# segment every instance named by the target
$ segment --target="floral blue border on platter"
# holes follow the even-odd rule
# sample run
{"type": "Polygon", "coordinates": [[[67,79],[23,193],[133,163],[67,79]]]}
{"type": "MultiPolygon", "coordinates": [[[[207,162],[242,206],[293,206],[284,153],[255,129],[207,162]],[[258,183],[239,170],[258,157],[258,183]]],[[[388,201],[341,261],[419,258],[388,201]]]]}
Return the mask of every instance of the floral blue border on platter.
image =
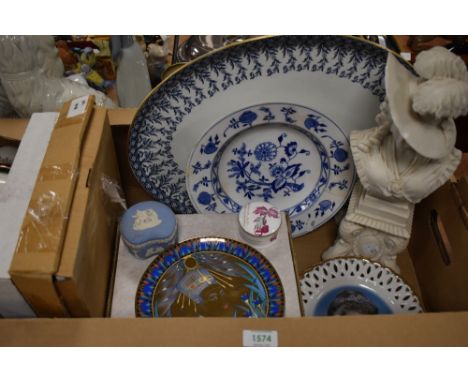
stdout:
{"type": "Polygon", "coordinates": [[[302,106],[282,103],[269,103],[243,109],[228,116],[214,125],[202,138],[194,149],[187,166],[187,187],[192,203],[199,213],[238,213],[243,205],[255,201],[264,201],[282,208],[290,217],[293,236],[303,235],[323,224],[333,216],[347,200],[351,191],[355,176],[354,166],[350,154],[349,142],[346,136],[334,122],[319,112],[302,106]]]}
{"type": "MultiPolygon", "coordinates": [[[[214,263],[213,254],[223,254],[241,260],[242,272],[252,279],[252,285],[245,285],[251,291],[240,299],[248,302],[250,293],[252,301],[259,300],[255,304],[247,303],[242,308],[242,315],[246,317],[283,317],[285,308],[284,291],[279,277],[276,271],[269,261],[260,253],[248,245],[226,238],[196,238],[176,244],[160,255],[149,265],[141,279],[136,294],[135,307],[136,317],[159,317],[157,305],[162,302],[155,300],[155,294],[158,289],[158,284],[165,276],[169,272],[179,265],[180,261],[189,257],[198,256],[205,259],[206,264],[214,263]],[[261,305],[264,309],[257,309],[261,305]]],[[[207,279],[211,273],[218,278],[223,269],[233,272],[232,264],[226,264],[226,258],[218,264],[217,271],[211,270],[199,269],[207,279]]],[[[173,290],[180,294],[180,281],[169,288],[169,293],[173,290]]],[[[176,299],[172,299],[169,304],[173,303],[176,299]]],[[[217,265],[211,264],[215,269],[217,265]]],[[[170,313],[163,315],[169,317],[170,313]]],[[[176,268],[176,272],[181,271],[176,268]]]]}
{"type": "Polygon", "coordinates": [[[202,105],[204,101],[218,94],[232,89],[242,83],[264,77],[278,76],[296,72],[319,72],[346,80],[361,87],[382,101],[385,95],[384,74],[387,51],[367,42],[347,37],[331,36],[278,36],[264,39],[250,41],[214,53],[189,65],[168,79],[152,95],[147,98],[136,114],[129,136],[129,162],[136,179],[154,198],[168,205],[177,213],[191,213],[195,212],[185,188],[185,168],[181,168],[176,162],[172,150],[173,135],[184,118],[202,105]]]}

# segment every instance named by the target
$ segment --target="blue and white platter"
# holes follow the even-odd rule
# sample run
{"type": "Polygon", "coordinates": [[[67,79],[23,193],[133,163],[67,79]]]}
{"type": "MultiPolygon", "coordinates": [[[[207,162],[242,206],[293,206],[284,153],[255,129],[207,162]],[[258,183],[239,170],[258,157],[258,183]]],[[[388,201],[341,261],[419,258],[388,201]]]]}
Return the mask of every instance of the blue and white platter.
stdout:
{"type": "Polygon", "coordinates": [[[281,103],[270,103],[243,109],[226,117],[214,125],[202,138],[195,147],[187,167],[187,189],[192,202],[198,212],[238,213],[244,205],[253,201],[265,201],[288,213],[290,218],[293,236],[302,235],[318,227],[330,218],[345,202],[351,190],[355,174],[353,163],[349,151],[349,144],[346,134],[331,120],[317,111],[303,106],[281,103]]]}
{"type": "MultiPolygon", "coordinates": [[[[239,123],[238,129],[230,128],[227,133],[232,140],[228,142],[222,134],[218,136],[221,146],[239,143],[246,137],[250,115],[241,113],[249,111],[257,115],[256,122],[267,122],[268,113],[259,108],[269,108],[276,119],[282,118],[281,125],[274,125],[267,139],[256,144],[271,143],[257,149],[265,151],[264,160],[274,150],[293,166],[272,184],[272,202],[282,202],[285,209],[298,209],[292,219],[296,234],[306,233],[334,215],[345,197],[322,194],[339,190],[338,184],[330,189],[331,184],[349,178],[332,179],[332,168],[327,182],[319,187],[320,197],[315,200],[314,205],[300,203],[306,193],[311,194],[317,181],[317,172],[326,156],[333,167],[330,148],[333,139],[347,145],[347,138],[351,130],[371,128],[385,94],[384,81],[385,64],[388,51],[369,42],[350,37],[330,36],[276,36],[249,40],[211,53],[195,60],[166,79],[147,97],[137,112],[129,134],[129,161],[136,179],[154,198],[166,204],[177,213],[196,213],[186,188],[186,171],[193,148],[206,137],[223,122],[235,118],[239,123]],[[308,114],[314,115],[331,130],[330,138],[323,138],[322,133],[304,125],[308,114]],[[291,160],[287,155],[285,146],[295,140],[298,144],[296,156],[291,160]],[[291,200],[273,198],[273,184],[277,194],[282,194],[289,189],[291,200]],[[297,110],[288,116],[297,122],[289,123],[281,107],[297,110]],[[300,216],[299,208],[304,213],[311,213],[311,219],[300,216]],[[286,134],[282,142],[278,141],[282,133],[286,134]],[[314,216],[318,207],[318,217],[314,216]]],[[[229,193],[230,200],[238,204],[245,201],[244,197],[237,199],[235,194],[229,193]]],[[[220,161],[229,151],[230,147],[225,146],[220,161]]],[[[199,210],[206,211],[206,205],[202,203],[199,210]]],[[[255,150],[257,145],[245,149],[255,150]]],[[[220,166],[220,172],[228,169],[220,166]]],[[[256,131],[262,127],[253,126],[256,131]]],[[[341,166],[342,162],[333,162],[341,166]]]]}

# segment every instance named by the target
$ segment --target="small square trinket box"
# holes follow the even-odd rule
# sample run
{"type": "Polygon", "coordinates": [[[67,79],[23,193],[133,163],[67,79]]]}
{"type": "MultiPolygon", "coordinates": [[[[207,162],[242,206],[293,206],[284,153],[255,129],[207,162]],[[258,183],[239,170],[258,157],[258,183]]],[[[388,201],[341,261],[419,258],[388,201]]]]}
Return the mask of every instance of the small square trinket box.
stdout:
{"type": "Polygon", "coordinates": [[[169,246],[175,243],[177,238],[177,224],[176,217],[170,208],[161,203],[153,201],[148,201],[133,205],[124,214],[120,224],[120,230],[123,241],[134,256],[140,259],[146,259],[162,252],[169,246]]]}

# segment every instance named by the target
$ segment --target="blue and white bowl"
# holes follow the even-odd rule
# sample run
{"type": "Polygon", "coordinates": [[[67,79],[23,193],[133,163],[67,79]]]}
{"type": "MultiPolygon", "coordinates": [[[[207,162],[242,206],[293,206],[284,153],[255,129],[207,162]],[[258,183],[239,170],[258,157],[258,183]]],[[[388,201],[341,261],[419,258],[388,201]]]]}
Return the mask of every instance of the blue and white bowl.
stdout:
{"type": "Polygon", "coordinates": [[[305,316],[322,316],[368,314],[412,314],[422,312],[422,308],[416,295],[408,284],[391,270],[378,263],[366,259],[349,257],[350,258],[338,258],[326,261],[317,265],[307,272],[300,281],[300,286],[305,316]]]}

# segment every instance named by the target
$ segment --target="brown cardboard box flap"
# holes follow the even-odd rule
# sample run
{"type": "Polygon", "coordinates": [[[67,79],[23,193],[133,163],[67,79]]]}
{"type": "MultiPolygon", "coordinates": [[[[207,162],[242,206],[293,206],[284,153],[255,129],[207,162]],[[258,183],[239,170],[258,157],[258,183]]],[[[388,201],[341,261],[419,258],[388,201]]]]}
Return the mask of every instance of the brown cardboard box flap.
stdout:
{"type": "Polygon", "coordinates": [[[112,202],[103,187],[103,180],[107,180],[119,186],[120,181],[116,157],[106,109],[100,108],[95,108],[84,144],[80,166],[80,174],[78,182],[70,212],[70,218],[59,266],[57,270],[55,283],[58,290],[65,302],[71,316],[102,316],[105,311],[107,292],[107,286],[110,275],[117,218],[121,209],[121,205],[112,202]]]}
{"type": "Polygon", "coordinates": [[[133,119],[136,114],[137,110],[136,108],[120,108],[118,109],[111,109],[108,111],[109,121],[111,126],[120,125],[131,125],[133,119]]]}
{"type": "MultiPolygon", "coordinates": [[[[21,273],[16,275],[14,281],[15,285],[20,291],[24,290],[28,290],[27,301],[34,301],[34,306],[32,306],[35,312],[47,312],[47,317],[48,316],[62,317],[67,316],[64,312],[61,300],[57,293],[54,285],[51,281],[51,277],[49,274],[31,273],[21,273]]],[[[46,314],[41,314],[45,316],[46,314]]]]}
{"type": "Polygon", "coordinates": [[[444,186],[418,204],[415,217],[417,223],[414,227],[409,247],[413,262],[418,271],[418,279],[422,292],[423,299],[426,301],[427,309],[431,311],[451,311],[468,310],[468,291],[467,284],[468,264],[468,230],[459,209],[459,203],[456,190],[451,182],[447,182],[444,186]]]}
{"type": "MultiPolygon", "coordinates": [[[[51,285],[44,287],[50,291],[54,289],[52,277],[56,271],[60,260],[61,252],[66,230],[70,207],[73,199],[77,178],[76,174],[79,164],[82,141],[90,117],[93,110],[93,97],[89,97],[84,105],[82,112],[68,118],[73,101],[67,103],[63,106],[50,140],[49,145],[40,170],[23,224],[14,257],[9,271],[14,283],[36,312],[40,315],[45,315],[47,310],[42,309],[47,305],[43,298],[38,299],[37,289],[39,285],[46,283],[51,285]],[[38,279],[32,282],[36,274],[38,279]]],[[[54,311],[59,309],[56,305],[58,301],[50,301],[54,311]]]]}
{"type": "Polygon", "coordinates": [[[191,346],[243,346],[243,330],[274,330],[278,332],[278,346],[464,346],[468,346],[468,312],[459,313],[430,313],[415,315],[346,316],[262,319],[240,318],[195,318],[119,319],[115,318],[73,319],[42,319],[4,320],[0,324],[0,345],[5,346],[191,346]]]}
{"type": "Polygon", "coordinates": [[[29,119],[0,119],[0,137],[1,137],[7,140],[14,141],[20,141],[22,138],[29,122],[29,119]]]}
{"type": "Polygon", "coordinates": [[[459,212],[461,218],[464,223],[466,229],[468,230],[468,174],[465,174],[459,178],[455,183],[451,183],[454,193],[455,200],[457,204],[457,208],[459,212]]]}

